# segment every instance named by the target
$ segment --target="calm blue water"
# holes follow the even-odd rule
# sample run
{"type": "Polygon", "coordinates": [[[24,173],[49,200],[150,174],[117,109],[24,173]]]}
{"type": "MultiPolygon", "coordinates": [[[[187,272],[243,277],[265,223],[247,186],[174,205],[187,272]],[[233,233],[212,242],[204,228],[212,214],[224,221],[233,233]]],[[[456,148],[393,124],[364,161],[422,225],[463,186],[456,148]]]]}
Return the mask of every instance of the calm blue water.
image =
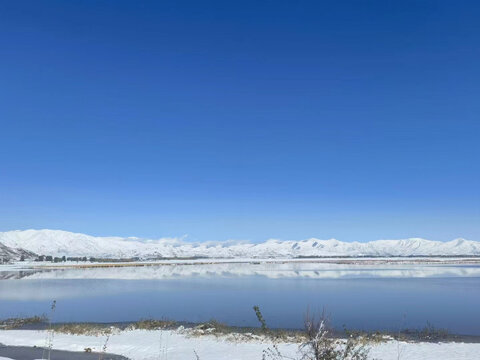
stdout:
{"type": "Polygon", "coordinates": [[[104,322],[131,321],[148,318],[165,318],[183,321],[199,322],[214,319],[233,325],[258,326],[252,306],[259,305],[269,326],[274,327],[301,328],[307,307],[312,312],[321,312],[324,307],[334,326],[370,330],[397,330],[405,328],[422,328],[428,321],[436,327],[447,328],[451,333],[480,335],[480,279],[478,267],[451,267],[436,275],[431,275],[431,267],[426,268],[427,277],[382,277],[382,273],[392,269],[388,267],[383,269],[370,269],[369,276],[358,276],[359,268],[343,270],[344,276],[320,277],[327,269],[314,270],[318,277],[305,276],[298,269],[284,276],[265,276],[261,271],[240,273],[236,272],[214,271],[199,275],[190,271],[187,275],[177,274],[149,279],[105,279],[113,273],[96,274],[94,278],[80,279],[61,272],[53,272],[37,278],[30,276],[12,280],[0,280],[0,318],[37,315],[48,312],[52,299],[58,300],[54,320],[60,322],[81,321],[104,322]],[[354,276],[348,276],[348,271],[355,271],[354,276]]]}

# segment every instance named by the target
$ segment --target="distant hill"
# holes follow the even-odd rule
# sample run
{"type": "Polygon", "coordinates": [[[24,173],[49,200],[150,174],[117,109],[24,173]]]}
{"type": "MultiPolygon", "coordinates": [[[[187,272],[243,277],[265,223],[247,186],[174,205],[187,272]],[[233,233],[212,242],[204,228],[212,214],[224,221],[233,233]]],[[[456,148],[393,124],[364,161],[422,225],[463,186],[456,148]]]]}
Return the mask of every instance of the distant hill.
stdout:
{"type": "Polygon", "coordinates": [[[380,240],[362,243],[358,242],[344,242],[333,239],[328,240],[310,239],[299,241],[287,240],[289,241],[271,240],[258,244],[235,242],[216,242],[192,243],[182,240],[169,238],[154,240],[134,238],[108,237],[96,237],[78,233],[74,233],[58,230],[27,230],[19,231],[0,232],[0,242],[6,247],[16,249],[25,249],[39,255],[66,256],[81,256],[105,258],[126,258],[135,257],[146,258],[199,257],[222,258],[283,258],[337,256],[380,256],[384,257],[403,256],[480,256],[480,242],[462,239],[458,239],[447,242],[434,241],[417,238],[398,240],[380,240]]]}
{"type": "Polygon", "coordinates": [[[5,245],[0,242],[0,263],[5,262],[13,261],[15,260],[19,260],[23,257],[22,256],[26,259],[32,259],[36,258],[37,255],[35,253],[19,248],[12,248],[5,245]]]}

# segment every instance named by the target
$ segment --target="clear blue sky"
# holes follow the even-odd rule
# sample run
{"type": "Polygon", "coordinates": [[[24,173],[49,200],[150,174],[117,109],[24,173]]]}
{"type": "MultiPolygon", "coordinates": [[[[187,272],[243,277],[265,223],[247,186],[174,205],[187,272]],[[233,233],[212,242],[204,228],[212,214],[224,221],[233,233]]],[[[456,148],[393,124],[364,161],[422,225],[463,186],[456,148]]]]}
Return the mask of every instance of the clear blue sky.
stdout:
{"type": "Polygon", "coordinates": [[[154,237],[189,235],[190,240],[246,239],[259,242],[271,237],[284,239],[335,238],[347,241],[420,236],[445,241],[460,236],[480,241],[480,4],[474,1],[173,1],[1,1],[0,9],[0,229],[53,228],[99,235],[154,237]]]}

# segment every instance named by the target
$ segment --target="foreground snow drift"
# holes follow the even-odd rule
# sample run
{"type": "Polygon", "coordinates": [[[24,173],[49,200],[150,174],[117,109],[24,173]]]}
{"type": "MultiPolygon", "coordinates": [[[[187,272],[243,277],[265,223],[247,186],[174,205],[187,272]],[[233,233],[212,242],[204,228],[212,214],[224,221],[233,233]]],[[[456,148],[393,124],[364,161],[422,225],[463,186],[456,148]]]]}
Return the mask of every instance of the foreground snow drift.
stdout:
{"type": "MultiPolygon", "coordinates": [[[[108,352],[126,356],[134,360],[150,360],[157,359],[181,360],[196,359],[195,351],[201,360],[222,360],[227,358],[231,360],[262,360],[262,351],[272,345],[259,339],[246,342],[234,342],[232,338],[208,336],[192,337],[178,331],[162,330],[149,331],[145,330],[120,331],[110,337],[107,348],[108,352]]],[[[382,360],[396,360],[400,359],[417,360],[477,360],[480,353],[480,344],[452,343],[408,343],[392,341],[372,346],[371,358],[382,360]]],[[[53,347],[57,349],[76,351],[82,351],[86,348],[90,348],[94,351],[101,351],[107,336],[68,335],[55,333],[53,347]]],[[[8,345],[45,346],[46,331],[22,330],[1,330],[0,335],[0,343],[8,345]]],[[[279,344],[279,348],[284,355],[294,357],[297,353],[298,345],[291,343],[279,344]]]]}

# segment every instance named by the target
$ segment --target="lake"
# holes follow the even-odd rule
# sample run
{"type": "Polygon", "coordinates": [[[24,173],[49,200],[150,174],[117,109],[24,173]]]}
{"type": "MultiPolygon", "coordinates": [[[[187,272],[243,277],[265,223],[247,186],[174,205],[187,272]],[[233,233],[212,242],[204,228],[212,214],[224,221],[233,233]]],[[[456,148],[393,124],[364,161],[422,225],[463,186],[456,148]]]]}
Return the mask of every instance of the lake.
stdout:
{"type": "Polygon", "coordinates": [[[213,318],[231,325],[246,326],[259,326],[252,307],[259,304],[269,327],[302,328],[305,311],[321,313],[324,308],[335,328],[344,326],[352,329],[396,331],[407,328],[421,328],[429,322],[439,328],[445,328],[455,334],[480,335],[480,267],[476,265],[423,265],[393,264],[375,265],[331,264],[300,262],[277,264],[222,264],[200,265],[168,265],[132,268],[34,270],[0,269],[0,318],[48,314],[52,300],[57,300],[54,322],[119,322],[153,318],[160,318],[192,322],[208,321],[213,318]]]}

